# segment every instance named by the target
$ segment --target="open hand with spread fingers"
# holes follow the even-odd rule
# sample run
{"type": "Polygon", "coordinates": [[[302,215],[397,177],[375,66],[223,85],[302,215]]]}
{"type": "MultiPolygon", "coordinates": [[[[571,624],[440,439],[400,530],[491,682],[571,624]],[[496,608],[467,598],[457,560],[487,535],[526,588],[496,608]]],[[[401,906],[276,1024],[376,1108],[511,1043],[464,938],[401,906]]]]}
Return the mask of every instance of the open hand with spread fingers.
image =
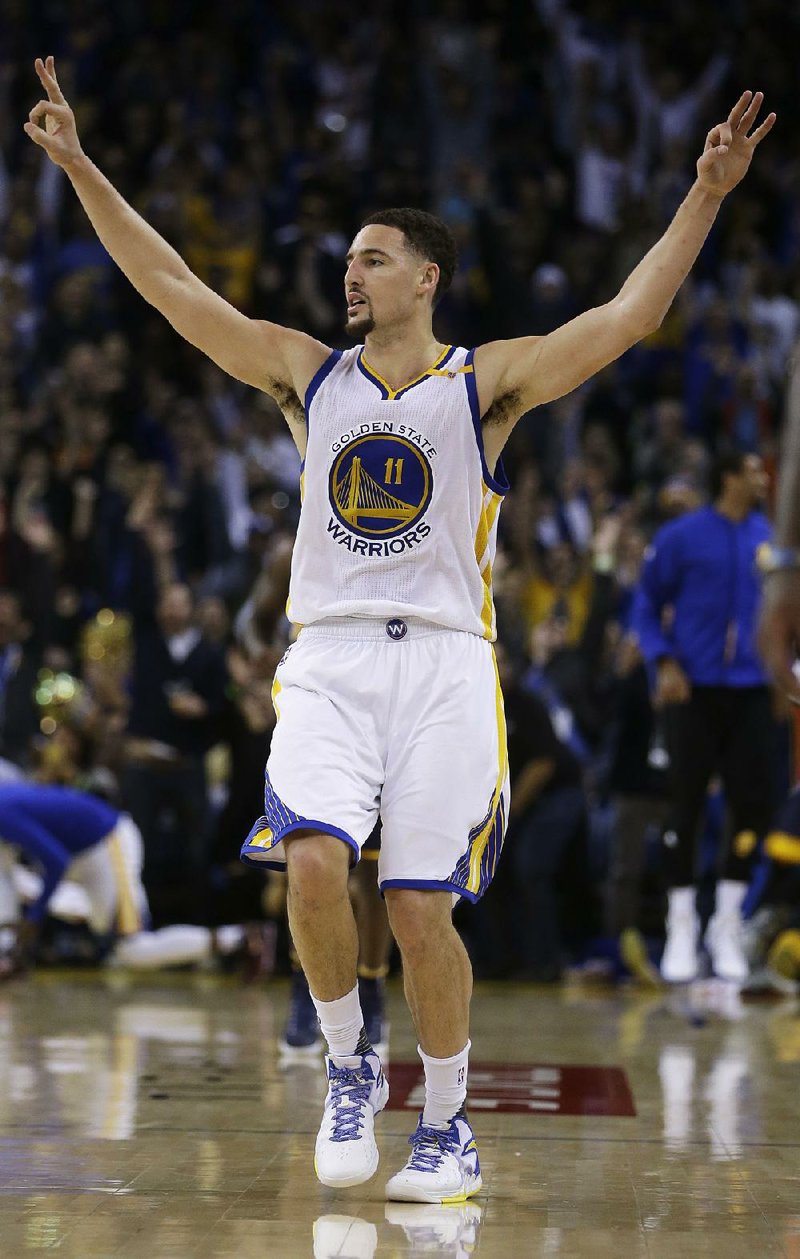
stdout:
{"type": "Polygon", "coordinates": [[[776,120],[776,113],[770,113],[756,129],[751,132],[763,103],[763,93],[745,91],[731,111],[726,122],[717,125],[708,133],[703,153],[697,163],[697,173],[700,184],[715,195],[722,196],[729,192],[741,181],[748,169],[756,147],[772,128],[776,120]]]}
{"type": "Polygon", "coordinates": [[[44,61],[38,57],[35,62],[36,73],[47,94],[47,100],[40,100],[29,113],[29,121],[24,124],[24,129],[33,141],[40,146],[57,165],[65,168],[81,157],[83,153],[78,136],[74,115],[59,86],[55,71],[54,58],[50,56],[44,61]]]}

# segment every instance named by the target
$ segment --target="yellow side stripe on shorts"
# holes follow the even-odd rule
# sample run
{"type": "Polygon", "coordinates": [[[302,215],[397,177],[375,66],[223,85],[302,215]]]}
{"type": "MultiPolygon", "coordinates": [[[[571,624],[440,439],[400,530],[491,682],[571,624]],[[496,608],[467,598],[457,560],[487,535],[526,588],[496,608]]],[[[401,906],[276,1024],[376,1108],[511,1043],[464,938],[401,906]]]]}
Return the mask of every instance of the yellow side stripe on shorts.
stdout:
{"type": "Polygon", "coordinates": [[[280,721],[280,712],[277,701],[278,695],[280,694],[282,687],[276,676],[271,691],[271,698],[274,710],[276,714],[276,719],[280,721]]]}
{"type": "Polygon", "coordinates": [[[249,842],[248,847],[252,847],[269,848],[273,843],[274,838],[273,831],[269,828],[265,828],[258,832],[249,842]]]}
{"type": "Polygon", "coordinates": [[[800,864],[800,838],[781,831],[773,831],[768,834],[765,843],[765,854],[771,859],[784,864],[800,864]]]}
{"type": "Polygon", "coordinates": [[[502,693],[495,653],[492,649],[496,688],[495,694],[499,768],[497,780],[492,799],[492,805],[488,821],[474,841],[470,858],[470,872],[466,889],[476,894],[480,888],[480,870],[482,857],[495,823],[495,817],[508,771],[507,750],[507,736],[502,693]]]}
{"type": "Polygon", "coordinates": [[[143,927],[131,886],[129,873],[125,860],[118,833],[114,829],[107,842],[118,894],[117,923],[119,935],[130,935],[138,933],[143,927]]]}

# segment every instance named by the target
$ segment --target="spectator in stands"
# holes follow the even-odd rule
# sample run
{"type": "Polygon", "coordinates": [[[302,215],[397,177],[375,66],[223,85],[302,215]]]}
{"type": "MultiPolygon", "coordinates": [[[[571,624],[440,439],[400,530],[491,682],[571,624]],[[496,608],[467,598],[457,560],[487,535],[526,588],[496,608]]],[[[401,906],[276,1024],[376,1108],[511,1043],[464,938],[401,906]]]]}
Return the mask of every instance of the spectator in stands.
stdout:
{"type": "Polygon", "coordinates": [[[173,897],[190,896],[190,906],[203,896],[210,839],[209,814],[204,756],[218,737],[218,723],[223,707],[227,678],[223,651],[206,640],[196,622],[194,598],[189,587],[171,579],[157,585],[154,559],[144,541],[139,550],[141,568],[135,585],[134,626],[134,656],[130,681],[131,703],[128,719],[123,798],[145,841],[145,882],[148,887],[157,880],[171,886],[173,897]],[[171,818],[172,831],[164,830],[165,814],[171,818]]]}
{"type": "Polygon", "coordinates": [[[569,746],[556,735],[547,706],[537,694],[523,688],[509,666],[508,657],[501,651],[499,658],[508,729],[509,762],[516,786],[508,821],[506,886],[509,890],[512,921],[507,925],[512,943],[513,976],[544,983],[559,980],[567,958],[559,905],[563,897],[560,884],[569,869],[569,899],[573,909],[571,920],[581,919],[581,934],[584,941],[592,934],[593,906],[587,871],[588,818],[581,763],[569,746]],[[579,911],[574,910],[576,900],[581,902],[579,911]]]}

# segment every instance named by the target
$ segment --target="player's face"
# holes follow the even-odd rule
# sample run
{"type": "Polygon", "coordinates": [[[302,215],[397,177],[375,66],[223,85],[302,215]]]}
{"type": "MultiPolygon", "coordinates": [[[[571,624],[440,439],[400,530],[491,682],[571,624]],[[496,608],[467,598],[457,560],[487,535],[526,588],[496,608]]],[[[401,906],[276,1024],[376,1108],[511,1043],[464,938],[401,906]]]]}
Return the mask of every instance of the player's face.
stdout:
{"type": "Polygon", "coordinates": [[[752,506],[757,507],[765,502],[768,490],[768,476],[762,460],[758,455],[753,454],[747,456],[744,461],[743,472],[746,487],[747,495],[752,506]]]}
{"type": "Polygon", "coordinates": [[[403,233],[396,228],[373,224],[362,228],[355,238],[348,253],[345,280],[345,295],[347,306],[346,332],[357,338],[363,338],[375,329],[410,319],[430,286],[426,276],[434,265],[425,263],[408,249],[403,233]]]}

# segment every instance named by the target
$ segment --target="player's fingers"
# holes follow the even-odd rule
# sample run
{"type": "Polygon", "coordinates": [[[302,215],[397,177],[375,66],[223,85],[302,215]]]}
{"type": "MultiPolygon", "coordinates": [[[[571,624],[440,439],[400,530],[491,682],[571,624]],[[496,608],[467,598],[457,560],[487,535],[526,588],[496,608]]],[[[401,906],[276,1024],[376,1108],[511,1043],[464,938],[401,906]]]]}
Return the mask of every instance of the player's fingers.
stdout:
{"type": "Polygon", "coordinates": [[[54,56],[48,56],[45,66],[48,75],[51,80],[53,94],[51,98],[58,103],[66,103],[65,98],[60,88],[56,74],[54,56]]]}
{"type": "Polygon", "coordinates": [[[757,116],[764,99],[763,91],[755,93],[748,107],[743,114],[739,122],[737,129],[742,133],[746,135],[757,116]]]}
{"type": "Polygon", "coordinates": [[[27,134],[36,144],[45,149],[50,157],[56,151],[52,145],[58,144],[58,140],[55,135],[36,123],[26,122],[23,128],[27,134]]]}
{"type": "Polygon", "coordinates": [[[731,132],[728,123],[716,126],[708,133],[705,144],[704,151],[704,155],[711,153],[723,154],[727,152],[731,141],[731,132]]]}
{"type": "Polygon", "coordinates": [[[34,63],[37,74],[51,101],[55,103],[66,103],[55,76],[54,61],[53,57],[48,57],[46,63],[39,57],[34,63]]]}
{"type": "Polygon", "coordinates": [[[757,129],[752,134],[749,138],[754,145],[757,145],[769,132],[772,128],[778,116],[772,111],[757,129]]]}
{"type": "Polygon", "coordinates": [[[69,115],[69,108],[64,105],[59,105],[53,102],[42,100],[37,103],[31,110],[29,114],[29,119],[32,123],[36,123],[48,115],[53,117],[57,120],[62,122],[66,120],[69,115]]]}
{"type": "Polygon", "coordinates": [[[732,128],[737,128],[740,121],[752,97],[752,92],[748,90],[742,93],[739,99],[732,109],[728,117],[728,121],[732,128]]]}

